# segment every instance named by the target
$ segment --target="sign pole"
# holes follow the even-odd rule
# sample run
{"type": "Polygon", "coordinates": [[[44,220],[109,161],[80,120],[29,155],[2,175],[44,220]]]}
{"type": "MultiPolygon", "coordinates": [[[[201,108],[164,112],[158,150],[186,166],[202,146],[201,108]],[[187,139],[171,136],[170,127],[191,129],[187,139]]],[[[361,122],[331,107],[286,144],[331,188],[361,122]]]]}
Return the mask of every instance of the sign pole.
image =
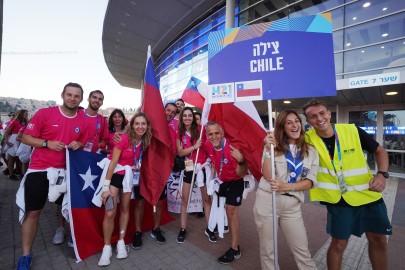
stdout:
{"type": "MultiPolygon", "coordinates": [[[[274,256],[274,269],[277,270],[278,268],[278,226],[276,216],[276,193],[273,189],[272,194],[272,201],[273,229],[273,234],[274,256]]],[[[273,101],[269,100],[267,101],[268,105],[268,113],[269,127],[269,131],[273,131],[272,107],[272,102],[273,101]]],[[[271,178],[274,179],[275,177],[275,173],[274,152],[274,146],[272,143],[270,148],[271,154],[271,169],[272,173],[271,178]]]]}

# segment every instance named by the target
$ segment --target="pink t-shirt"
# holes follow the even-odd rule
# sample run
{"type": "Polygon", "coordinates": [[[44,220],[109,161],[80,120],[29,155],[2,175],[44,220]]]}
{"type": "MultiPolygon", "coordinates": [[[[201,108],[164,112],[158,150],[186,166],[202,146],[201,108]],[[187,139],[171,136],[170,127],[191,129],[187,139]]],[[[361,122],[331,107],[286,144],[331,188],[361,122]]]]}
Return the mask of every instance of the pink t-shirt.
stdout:
{"type": "Polygon", "coordinates": [[[102,140],[107,140],[108,138],[108,127],[106,119],[102,116],[103,115],[98,114],[94,116],[91,116],[85,113],[85,110],[80,110],[79,113],[84,119],[87,125],[87,131],[88,135],[85,144],[84,148],[86,148],[86,144],[92,146],[91,151],[92,152],[97,152],[99,148],[99,142],[102,140]]]}
{"type": "MultiPolygon", "coordinates": [[[[130,145],[128,135],[124,133],[124,134],[121,135],[121,141],[115,144],[115,147],[121,150],[121,153],[119,158],[118,163],[119,164],[123,166],[129,165],[135,169],[135,167],[133,167],[135,163],[135,158],[138,164],[140,157],[141,153],[141,151],[143,155],[142,147],[142,143],[141,143],[135,147],[130,145]]],[[[117,174],[123,174],[126,172],[124,171],[118,171],[117,174]]],[[[112,155],[111,155],[107,158],[112,159],[112,155]]]]}
{"type": "Polygon", "coordinates": [[[11,127],[11,133],[10,135],[14,134],[18,134],[18,133],[22,126],[20,122],[21,121],[15,120],[11,120],[7,127],[7,128],[11,127]]]}
{"type": "MultiPolygon", "coordinates": [[[[40,109],[32,118],[28,124],[24,133],[33,137],[51,141],[59,141],[67,145],[74,141],[79,141],[83,143],[86,136],[86,124],[82,117],[77,114],[72,117],[65,116],[61,111],[59,105],[55,107],[40,109]]],[[[66,150],[60,151],[55,151],[48,148],[43,148],[34,148],[29,166],[30,169],[34,169],[43,170],[51,167],[58,168],[66,168],[66,150]]]]}
{"type": "Polygon", "coordinates": [[[107,144],[107,149],[112,151],[115,145],[114,138],[114,136],[115,132],[113,131],[108,130],[108,135],[107,142],[106,146],[107,144]]]}
{"type": "MultiPolygon", "coordinates": [[[[207,153],[205,149],[204,144],[206,140],[206,136],[204,131],[202,137],[202,145],[199,152],[198,161],[197,163],[201,163],[202,164],[206,161],[207,157],[207,153]]],[[[186,132],[180,139],[180,134],[179,137],[180,141],[183,148],[183,149],[191,147],[195,144],[195,143],[194,139],[192,142],[190,134],[186,132]]],[[[197,150],[193,150],[190,154],[185,157],[188,159],[192,159],[195,163],[197,150]]],[[[201,126],[199,126],[198,128],[198,132],[200,135],[201,126]]]]}
{"type": "Polygon", "coordinates": [[[226,140],[224,139],[225,143],[223,149],[219,150],[213,148],[212,143],[206,140],[204,147],[206,150],[208,156],[211,160],[215,167],[216,172],[220,180],[224,182],[227,182],[241,179],[241,177],[236,174],[237,160],[231,156],[230,147],[226,140]],[[221,165],[222,153],[223,155],[223,159],[222,172],[220,163],[221,165]]]}

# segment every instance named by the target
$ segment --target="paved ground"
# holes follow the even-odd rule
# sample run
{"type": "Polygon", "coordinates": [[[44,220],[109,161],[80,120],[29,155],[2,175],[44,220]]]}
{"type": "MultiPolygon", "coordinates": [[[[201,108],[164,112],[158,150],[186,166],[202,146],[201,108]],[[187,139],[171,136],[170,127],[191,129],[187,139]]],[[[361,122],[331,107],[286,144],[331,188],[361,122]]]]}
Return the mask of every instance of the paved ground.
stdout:
{"type": "MultiPolygon", "coordinates": [[[[242,257],[226,267],[216,262],[217,257],[221,255],[229,248],[230,238],[229,233],[216,244],[210,243],[203,233],[206,226],[204,220],[193,216],[189,216],[188,223],[188,235],[185,244],[177,244],[176,239],[179,228],[179,215],[173,215],[177,220],[161,228],[165,231],[167,243],[163,245],[158,245],[149,237],[149,233],[144,234],[144,245],[141,250],[135,251],[131,249],[128,258],[124,260],[118,260],[113,256],[112,264],[104,269],[236,269],[260,269],[259,249],[258,238],[252,212],[255,194],[251,193],[243,203],[240,210],[241,228],[241,247],[242,257]]],[[[52,239],[56,225],[56,218],[54,205],[48,203],[40,219],[40,228],[33,247],[34,257],[32,269],[44,270],[49,269],[96,269],[100,253],[93,256],[80,263],[75,263],[74,252],[65,243],[59,246],[52,245],[52,239]]],[[[21,254],[21,230],[18,221],[18,212],[15,202],[15,195],[20,181],[9,180],[6,176],[0,174],[0,269],[15,269],[17,260],[21,254]]],[[[405,179],[390,178],[384,196],[390,217],[392,221],[394,234],[389,239],[389,269],[405,269],[405,263],[403,252],[405,245],[405,179]]],[[[302,207],[309,240],[309,247],[319,269],[326,269],[326,252],[329,241],[328,236],[325,232],[326,214],[326,209],[318,203],[312,203],[306,202],[302,207]]],[[[343,269],[371,269],[367,254],[367,241],[363,238],[353,237],[345,254],[343,269]]],[[[297,269],[291,253],[282,235],[279,235],[279,263],[281,269],[297,269]]]]}

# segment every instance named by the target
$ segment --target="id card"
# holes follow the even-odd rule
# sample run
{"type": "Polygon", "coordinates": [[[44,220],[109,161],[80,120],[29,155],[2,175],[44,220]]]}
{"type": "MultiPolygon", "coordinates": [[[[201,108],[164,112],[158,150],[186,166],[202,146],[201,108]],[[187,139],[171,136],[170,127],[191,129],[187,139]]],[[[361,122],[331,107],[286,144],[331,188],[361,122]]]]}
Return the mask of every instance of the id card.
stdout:
{"type": "Polygon", "coordinates": [[[194,167],[193,160],[187,160],[183,161],[185,162],[185,169],[188,173],[189,172],[194,170],[194,167]]]}
{"type": "Polygon", "coordinates": [[[215,192],[219,192],[220,186],[222,182],[222,181],[217,178],[215,178],[213,186],[213,188],[215,192]]]}
{"type": "Polygon", "coordinates": [[[83,150],[88,152],[92,152],[91,151],[93,147],[93,143],[91,142],[87,142],[84,147],[83,150]]]}
{"type": "Polygon", "coordinates": [[[133,175],[132,182],[133,186],[138,186],[139,184],[140,176],[140,172],[136,171],[132,173],[134,174],[133,175]]]}
{"type": "Polygon", "coordinates": [[[343,173],[339,173],[338,176],[339,187],[342,194],[346,193],[347,191],[347,186],[345,182],[343,173]]]}

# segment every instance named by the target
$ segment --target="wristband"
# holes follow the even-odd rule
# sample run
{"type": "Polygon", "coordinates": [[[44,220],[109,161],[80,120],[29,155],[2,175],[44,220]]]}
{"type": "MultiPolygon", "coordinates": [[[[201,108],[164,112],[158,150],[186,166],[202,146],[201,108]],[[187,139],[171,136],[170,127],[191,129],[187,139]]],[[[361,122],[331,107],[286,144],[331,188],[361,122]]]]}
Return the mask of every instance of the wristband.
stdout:
{"type": "Polygon", "coordinates": [[[292,183],[292,187],[291,192],[294,192],[295,190],[295,183],[292,183]]]}
{"type": "Polygon", "coordinates": [[[269,152],[265,151],[264,154],[264,158],[270,158],[271,157],[269,152]]]}
{"type": "Polygon", "coordinates": [[[102,188],[102,192],[106,192],[109,191],[109,188],[111,180],[104,180],[103,186],[102,188]]]}

